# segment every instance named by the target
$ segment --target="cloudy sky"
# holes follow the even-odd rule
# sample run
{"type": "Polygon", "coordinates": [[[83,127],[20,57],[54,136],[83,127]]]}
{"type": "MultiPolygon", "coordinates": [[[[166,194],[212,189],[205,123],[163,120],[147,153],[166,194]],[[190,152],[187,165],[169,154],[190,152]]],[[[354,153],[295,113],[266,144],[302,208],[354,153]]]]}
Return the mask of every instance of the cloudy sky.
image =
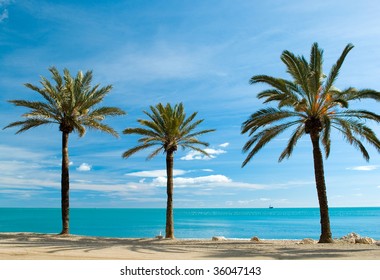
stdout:
{"type": "MultiPolygon", "coordinates": [[[[299,142],[291,158],[278,164],[278,158],[287,141],[288,134],[283,134],[264,148],[246,167],[240,168],[245,156],[241,150],[248,137],[240,134],[240,126],[253,112],[265,106],[255,96],[264,86],[248,84],[248,80],[252,75],[263,74],[288,78],[279,57],[284,49],[308,57],[312,43],[317,41],[324,50],[325,72],[329,70],[347,44],[352,43],[355,47],[349,54],[342,68],[336,86],[343,88],[350,86],[380,90],[380,6],[376,0],[348,1],[290,1],[280,0],[256,1],[200,0],[184,1],[166,0],[136,1],[69,1],[0,0],[0,128],[18,120],[25,110],[7,103],[11,99],[36,99],[37,94],[23,86],[24,83],[38,84],[41,76],[49,77],[48,67],[55,66],[61,70],[66,67],[74,74],[80,70],[93,70],[95,83],[103,85],[113,84],[113,89],[103,104],[109,106],[118,106],[128,112],[126,116],[105,120],[120,133],[124,128],[137,126],[136,119],[144,117],[142,111],[159,102],[184,103],[187,113],[198,112],[198,118],[204,119],[201,129],[216,128],[216,132],[203,136],[202,140],[211,143],[208,149],[211,159],[190,151],[178,151],[175,157],[175,207],[269,207],[318,207],[314,180],[310,139],[306,137],[299,142]]],[[[71,207],[165,207],[166,196],[165,157],[161,155],[149,161],[145,160],[149,151],[139,153],[126,160],[121,157],[122,153],[136,144],[137,137],[123,135],[118,138],[90,130],[82,139],[72,133],[69,144],[71,187],[71,207]]],[[[15,136],[16,129],[0,130],[0,207],[60,207],[60,155],[61,136],[57,126],[45,126],[15,136]]],[[[380,158],[376,151],[370,147],[371,160],[367,163],[355,148],[346,143],[339,134],[332,134],[332,153],[325,163],[326,179],[330,206],[380,206],[380,158]]],[[[364,102],[355,106],[379,112],[379,103],[364,102]]],[[[379,136],[380,127],[370,124],[379,136]]]]}

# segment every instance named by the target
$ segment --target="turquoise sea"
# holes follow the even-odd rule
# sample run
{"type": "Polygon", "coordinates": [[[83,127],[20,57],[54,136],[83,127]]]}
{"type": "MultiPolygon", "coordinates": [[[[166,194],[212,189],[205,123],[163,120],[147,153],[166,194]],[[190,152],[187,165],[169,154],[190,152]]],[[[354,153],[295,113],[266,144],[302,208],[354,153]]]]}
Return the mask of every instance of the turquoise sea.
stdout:
{"type": "MultiPolygon", "coordinates": [[[[213,236],[224,236],[228,238],[246,239],[256,236],[263,239],[298,239],[309,238],[318,239],[320,234],[319,209],[315,208],[276,208],[272,209],[175,209],[174,217],[175,221],[175,238],[186,238],[209,239],[213,236]]],[[[114,209],[106,208],[98,209],[79,208],[70,210],[70,225],[72,234],[92,236],[136,238],[149,238],[165,232],[165,209],[114,209]]],[[[48,233],[59,233],[61,229],[60,209],[36,208],[0,208],[0,232],[25,232],[48,233]]],[[[330,208],[330,217],[333,236],[339,238],[351,232],[355,232],[363,236],[367,236],[380,240],[380,207],[372,207],[370,208],[330,208]]]]}

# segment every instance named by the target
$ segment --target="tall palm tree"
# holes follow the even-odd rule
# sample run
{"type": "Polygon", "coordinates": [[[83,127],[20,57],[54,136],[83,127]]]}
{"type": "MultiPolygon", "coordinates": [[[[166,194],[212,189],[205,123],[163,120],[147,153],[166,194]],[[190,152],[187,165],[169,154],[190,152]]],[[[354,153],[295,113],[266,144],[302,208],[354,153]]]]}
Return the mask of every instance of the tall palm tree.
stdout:
{"type": "Polygon", "coordinates": [[[135,134],[143,136],[138,141],[139,145],[130,149],[123,153],[122,157],[127,158],[139,151],[147,149],[158,145],[147,158],[150,159],[162,152],[166,154],[167,193],[166,224],[166,229],[165,238],[174,238],[173,205],[173,187],[174,189],[173,178],[174,154],[180,146],[183,149],[189,148],[208,156],[207,152],[196,146],[202,146],[206,147],[210,144],[198,140],[197,136],[214,131],[214,129],[195,131],[193,130],[204,121],[202,120],[193,121],[197,114],[196,112],[187,117],[184,111],[183,103],[176,104],[173,108],[169,103],[165,106],[160,103],[154,107],[150,106],[151,112],[143,111],[150,119],[146,120],[139,119],[138,121],[142,127],[140,128],[128,128],[123,131],[124,134],[135,134]]]}
{"type": "Polygon", "coordinates": [[[112,89],[111,85],[102,87],[98,84],[92,87],[92,71],[87,71],[84,75],[80,70],[74,78],[67,69],[65,68],[63,78],[54,66],[48,69],[51,72],[54,85],[45,77],[41,77],[40,87],[27,83],[26,87],[38,93],[43,97],[44,101],[11,100],[10,103],[30,109],[31,111],[22,115],[26,120],[14,122],[4,128],[20,126],[21,128],[15,133],[17,134],[42,125],[49,124],[59,124],[59,129],[62,133],[62,155],[61,190],[62,228],[61,234],[69,234],[69,165],[68,144],[69,134],[76,131],[80,137],[84,136],[87,128],[94,129],[109,133],[118,137],[118,133],[114,129],[107,125],[102,123],[106,116],[114,116],[126,114],[121,109],[114,107],[101,107],[95,108],[112,89]]]}
{"type": "Polygon", "coordinates": [[[251,115],[242,125],[242,134],[248,133],[250,138],[243,147],[244,152],[250,152],[241,166],[245,166],[259,150],[275,137],[289,128],[295,127],[290,136],[288,144],[279,157],[279,162],[290,156],[299,139],[305,134],[309,134],[313,148],[314,171],[320,210],[321,234],[319,243],[332,243],[332,237],[329,218],[323,160],[320,144],[321,141],[327,159],[330,153],[330,133],[333,128],[342,133],[348,143],[359,149],[365,159],[369,161],[369,154],[362,142],[363,138],[380,152],[380,142],[373,131],[366,125],[365,120],[380,121],[380,116],[373,112],[365,110],[358,110],[348,109],[350,101],[370,98],[380,101],[380,93],[370,89],[358,90],[352,87],[342,90],[333,86],[346,56],[353,47],[351,43],[347,45],[327,76],[322,72],[323,52],[315,42],[312,46],[309,63],[303,56],[296,56],[288,51],[283,51],[281,58],[293,80],[287,80],[264,75],[253,76],[250,80],[250,84],[263,83],[268,85],[272,88],[263,91],[258,94],[258,98],[265,99],[264,103],[271,102],[277,102],[278,108],[270,107],[259,110],[251,115]]]}

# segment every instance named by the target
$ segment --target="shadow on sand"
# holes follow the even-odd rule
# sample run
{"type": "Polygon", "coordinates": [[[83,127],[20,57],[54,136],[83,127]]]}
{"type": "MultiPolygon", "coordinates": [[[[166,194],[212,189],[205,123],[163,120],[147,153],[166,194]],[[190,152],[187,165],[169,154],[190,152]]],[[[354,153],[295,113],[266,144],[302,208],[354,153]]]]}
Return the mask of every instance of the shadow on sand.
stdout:
{"type": "Polygon", "coordinates": [[[282,242],[272,241],[255,242],[227,240],[228,241],[188,240],[130,239],[118,238],[101,238],[81,236],[63,236],[48,234],[22,233],[0,233],[0,259],[85,259],[114,259],[142,259],[147,260],[180,259],[184,260],[191,259],[247,259],[298,260],[319,259],[317,260],[338,259],[380,259],[380,246],[373,245],[336,243],[332,244],[299,244],[295,241],[282,242]]]}

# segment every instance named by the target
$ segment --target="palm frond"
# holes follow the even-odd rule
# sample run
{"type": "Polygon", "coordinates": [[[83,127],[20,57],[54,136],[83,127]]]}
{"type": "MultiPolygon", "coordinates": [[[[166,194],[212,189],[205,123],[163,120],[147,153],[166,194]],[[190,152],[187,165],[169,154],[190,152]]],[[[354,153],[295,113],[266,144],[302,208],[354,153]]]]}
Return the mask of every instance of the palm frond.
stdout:
{"type": "Polygon", "coordinates": [[[28,118],[50,119],[59,121],[60,114],[59,113],[56,108],[53,107],[48,104],[41,102],[30,101],[22,100],[12,100],[8,101],[8,102],[12,103],[17,106],[25,107],[33,110],[29,112],[22,115],[23,117],[28,118]]]}
{"type": "Polygon", "coordinates": [[[288,90],[288,84],[286,80],[280,78],[276,78],[271,76],[265,75],[255,75],[257,76],[252,76],[249,82],[250,82],[250,84],[260,83],[264,83],[269,85],[277,89],[282,92],[287,92],[288,90]]]}
{"type": "Polygon", "coordinates": [[[351,44],[347,44],[342,53],[335,64],[333,65],[325,83],[324,89],[324,93],[322,94],[326,95],[330,90],[337,78],[341,67],[348,53],[352,50],[354,46],[351,44]]]}
{"type": "Polygon", "coordinates": [[[346,99],[340,98],[336,98],[335,100],[334,98],[330,104],[329,103],[327,108],[330,109],[331,109],[337,106],[337,105],[343,108],[347,108],[349,107],[349,103],[346,99]]]}
{"type": "MultiPolygon", "coordinates": [[[[163,153],[164,151],[164,147],[162,146],[158,148],[151,153],[147,158],[149,160],[153,158],[159,154],[159,153],[163,153]]],[[[158,143],[154,144],[152,145],[157,145],[158,143]]]]}
{"type": "Polygon", "coordinates": [[[151,143],[159,146],[163,144],[161,143],[165,143],[165,139],[163,139],[159,137],[141,137],[143,138],[139,138],[138,141],[140,143],[151,143]]]}
{"type": "Polygon", "coordinates": [[[103,118],[103,120],[105,116],[119,116],[127,114],[122,110],[120,108],[114,107],[100,107],[102,108],[98,108],[92,111],[89,115],[90,118],[103,118]]]}
{"type": "Polygon", "coordinates": [[[30,109],[39,110],[43,108],[45,108],[45,104],[41,102],[30,101],[24,100],[11,100],[7,101],[17,106],[29,108],[30,109]]]}
{"type": "Polygon", "coordinates": [[[323,129],[322,132],[322,142],[325,152],[325,157],[328,158],[330,153],[331,142],[330,138],[331,130],[331,121],[329,117],[325,115],[322,120],[323,129]]]}
{"type": "Polygon", "coordinates": [[[310,59],[310,71],[312,74],[311,78],[309,80],[309,86],[310,92],[317,92],[321,86],[323,74],[322,64],[323,60],[322,58],[323,56],[323,50],[319,48],[317,43],[314,43],[311,50],[310,59]]]}
{"type": "Polygon", "coordinates": [[[51,72],[52,76],[52,78],[55,82],[57,86],[57,91],[59,92],[63,87],[64,82],[62,77],[56,67],[52,66],[54,67],[50,67],[49,70],[51,72]]]}
{"type": "MultiPolygon", "coordinates": [[[[79,127],[83,126],[89,129],[97,130],[103,132],[110,134],[118,138],[119,136],[118,132],[116,132],[113,128],[108,125],[92,119],[93,120],[87,120],[82,122],[79,126],[75,125],[75,127],[79,127]]],[[[82,129],[80,130],[77,131],[79,132],[83,131],[82,129]]],[[[83,136],[85,134],[80,134],[80,136],[83,136]]]]}
{"type": "Polygon", "coordinates": [[[373,99],[377,101],[380,101],[380,92],[370,89],[366,89],[358,90],[351,88],[348,89],[342,93],[348,101],[354,100],[369,99],[373,99]]]}
{"type": "Polygon", "coordinates": [[[97,85],[92,88],[85,94],[84,93],[83,97],[77,98],[81,107],[85,109],[92,107],[102,102],[105,97],[112,89],[112,85],[110,85],[103,87],[99,89],[99,85],[97,85]]]}
{"type": "Polygon", "coordinates": [[[135,134],[147,136],[152,137],[158,137],[162,136],[153,130],[151,130],[143,128],[127,128],[123,130],[123,134],[135,134]]]}
{"type": "MultiPolygon", "coordinates": [[[[74,131],[78,133],[79,137],[83,137],[86,133],[86,129],[85,126],[78,122],[72,122],[72,126],[74,131]]],[[[92,121],[90,126],[89,127],[93,129],[97,129],[96,126],[101,124],[94,124],[94,122],[92,121]]],[[[98,129],[101,130],[103,129],[98,129]]]]}
{"type": "Polygon", "coordinates": [[[332,121],[332,123],[333,127],[342,133],[342,134],[349,143],[352,144],[353,134],[351,130],[351,124],[347,120],[340,118],[334,118],[332,121]]]}
{"type": "Polygon", "coordinates": [[[13,122],[5,127],[4,128],[4,129],[18,126],[22,126],[21,127],[16,133],[17,134],[24,132],[32,128],[34,128],[42,125],[54,123],[53,121],[46,119],[31,118],[23,121],[19,121],[13,122]]]}
{"type": "Polygon", "coordinates": [[[182,144],[183,148],[187,148],[198,152],[208,157],[211,157],[211,155],[205,151],[205,150],[190,144],[183,144],[183,146],[182,144]]]}
{"type": "MultiPolygon", "coordinates": [[[[288,51],[284,51],[281,56],[281,60],[284,62],[287,67],[287,71],[293,78],[295,83],[301,87],[306,96],[310,99],[310,97],[308,85],[308,71],[309,67],[307,61],[302,57],[297,57],[292,53],[288,51]]],[[[311,100],[307,100],[310,102],[311,104],[311,100]]]]}
{"type": "Polygon", "coordinates": [[[352,118],[363,119],[372,120],[378,122],[380,122],[380,115],[377,114],[373,112],[365,110],[344,110],[346,111],[339,112],[335,114],[336,117],[345,118],[352,118]]]}
{"type": "Polygon", "coordinates": [[[199,131],[189,134],[184,137],[188,138],[191,138],[202,135],[208,133],[217,131],[214,129],[207,129],[205,130],[199,131]]]}
{"type": "Polygon", "coordinates": [[[181,140],[177,142],[179,146],[186,146],[188,144],[195,145],[199,145],[207,147],[209,146],[209,143],[205,142],[193,137],[189,138],[187,138],[181,139],[181,140]]]}
{"type": "Polygon", "coordinates": [[[189,130],[189,128],[187,128],[188,126],[193,120],[196,117],[197,113],[198,112],[195,112],[191,114],[190,117],[189,117],[183,121],[182,122],[180,128],[181,132],[183,130],[189,130]]]}
{"type": "Polygon", "coordinates": [[[286,148],[284,150],[281,154],[279,158],[279,162],[280,162],[285,158],[289,158],[291,155],[298,141],[305,133],[304,125],[302,124],[300,124],[294,132],[290,138],[286,148]]]}
{"type": "Polygon", "coordinates": [[[334,119],[333,122],[334,126],[337,130],[341,132],[344,137],[349,143],[357,148],[362,152],[363,156],[366,160],[369,160],[369,155],[367,151],[362,143],[356,136],[356,135],[365,139],[370,144],[375,147],[378,152],[380,152],[380,141],[375,134],[372,129],[371,129],[363,123],[357,120],[351,119],[334,119]]]}
{"type": "Polygon", "coordinates": [[[373,130],[367,126],[363,123],[362,123],[358,125],[352,126],[352,130],[353,130],[355,134],[365,139],[370,144],[374,147],[375,147],[378,152],[380,152],[380,141],[376,136],[373,130]]]}
{"type": "Polygon", "coordinates": [[[339,127],[338,130],[342,132],[344,136],[344,140],[345,138],[347,142],[352,145],[356,148],[359,149],[363,156],[366,161],[368,161],[370,158],[368,151],[365,148],[365,147],[360,140],[358,140],[355,136],[346,134],[346,131],[342,130],[339,127]]]}
{"type": "Polygon", "coordinates": [[[362,154],[364,159],[368,162],[370,158],[370,156],[368,152],[363,144],[360,140],[355,137],[352,140],[353,145],[358,149],[359,149],[362,154]]]}
{"type": "Polygon", "coordinates": [[[181,137],[183,137],[187,135],[192,131],[205,120],[201,119],[191,123],[187,124],[187,126],[183,126],[181,122],[174,123],[174,127],[176,127],[181,131],[180,133],[181,137]]]}
{"type": "Polygon", "coordinates": [[[285,130],[290,127],[296,124],[299,124],[299,120],[291,122],[290,122],[267,128],[260,132],[253,135],[249,141],[245,144],[243,148],[243,152],[247,152],[250,148],[251,149],[254,144],[256,144],[253,148],[249,153],[242,165],[243,168],[259,150],[260,151],[268,142],[269,142],[285,130]]]}
{"type": "Polygon", "coordinates": [[[141,125],[150,127],[154,130],[161,133],[161,134],[165,134],[165,124],[163,119],[159,111],[155,107],[151,106],[150,107],[152,113],[146,111],[142,111],[152,120],[138,120],[138,121],[141,125]]]}
{"type": "Polygon", "coordinates": [[[166,134],[165,130],[165,126],[163,126],[159,123],[154,122],[156,121],[148,120],[143,120],[139,119],[138,122],[141,123],[139,124],[148,128],[150,128],[150,130],[155,132],[157,135],[164,136],[166,134]]]}
{"type": "Polygon", "coordinates": [[[241,133],[243,134],[249,131],[249,135],[251,135],[258,129],[264,126],[269,125],[275,122],[280,120],[284,120],[291,117],[302,117],[301,113],[285,110],[273,108],[269,107],[271,108],[267,108],[259,110],[250,116],[249,119],[242,124],[241,133]]]}
{"type": "Polygon", "coordinates": [[[149,144],[144,144],[136,146],[124,152],[122,155],[123,158],[127,158],[136,153],[142,150],[144,150],[153,146],[155,145],[153,144],[147,143],[149,144]]]}
{"type": "Polygon", "coordinates": [[[57,103],[59,104],[56,99],[57,99],[57,94],[56,89],[42,88],[40,88],[29,83],[25,83],[24,85],[28,88],[34,91],[39,93],[44,99],[48,101],[48,104],[50,104],[50,106],[56,109],[58,108],[57,103]]]}

